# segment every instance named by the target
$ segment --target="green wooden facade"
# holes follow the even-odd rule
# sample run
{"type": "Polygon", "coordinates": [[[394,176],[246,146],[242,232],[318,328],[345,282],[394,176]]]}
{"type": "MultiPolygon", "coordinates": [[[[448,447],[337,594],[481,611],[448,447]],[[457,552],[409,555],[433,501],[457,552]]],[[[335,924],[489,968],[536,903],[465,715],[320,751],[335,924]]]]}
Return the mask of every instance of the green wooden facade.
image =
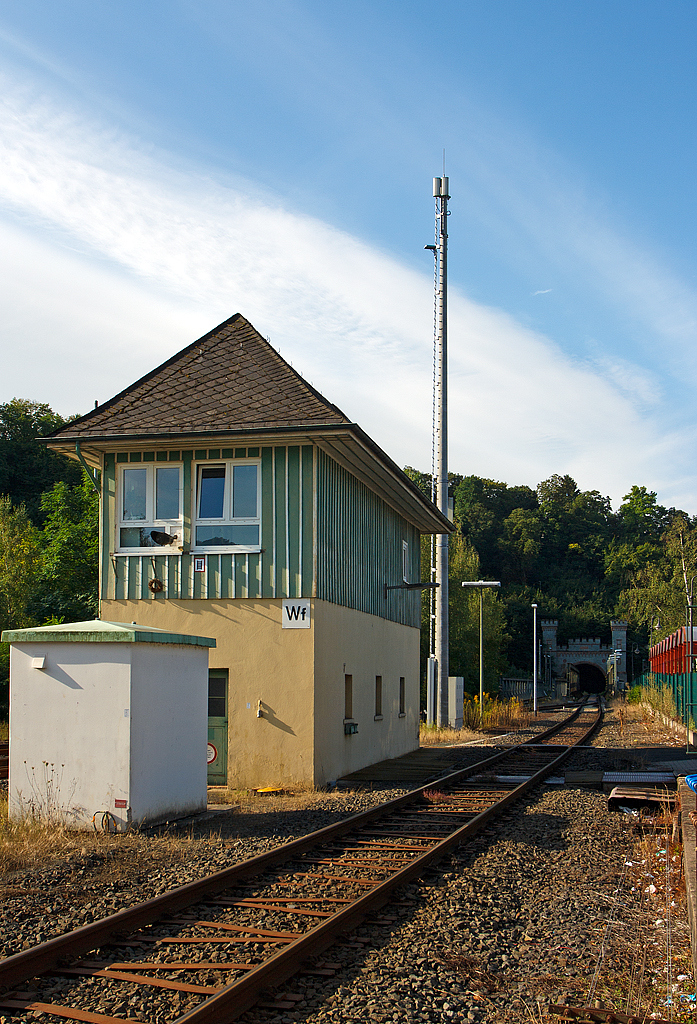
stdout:
{"type": "Polygon", "coordinates": [[[403,540],[408,544],[408,577],[410,581],[420,581],[420,539],[418,531],[364,484],[321,450],[317,454],[317,570],[316,597],[418,628],[420,624],[420,592],[401,590],[385,591],[385,587],[403,583],[403,540]]]}
{"type": "Polygon", "coordinates": [[[104,455],[102,477],[102,598],[121,600],[305,598],[314,597],[416,627],[420,625],[420,598],[418,592],[399,590],[385,591],[385,586],[403,582],[403,542],[407,541],[408,579],[420,580],[420,550],[418,530],[371,490],[318,447],[311,445],[275,445],[271,446],[167,450],[137,450],[104,455]],[[192,462],[247,458],[261,461],[261,552],[204,554],[205,572],[194,572],[194,556],[190,553],[193,497],[192,462]],[[183,552],[115,553],[117,469],[120,463],[181,462],[183,469],[183,552]],[[148,585],[156,577],[165,589],[153,594],[148,585]]]}

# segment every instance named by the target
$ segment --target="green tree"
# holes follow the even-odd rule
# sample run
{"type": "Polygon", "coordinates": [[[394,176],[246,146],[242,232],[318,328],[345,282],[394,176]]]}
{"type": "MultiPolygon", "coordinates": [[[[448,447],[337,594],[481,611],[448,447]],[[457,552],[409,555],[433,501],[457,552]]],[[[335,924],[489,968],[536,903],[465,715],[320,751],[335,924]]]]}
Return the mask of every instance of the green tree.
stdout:
{"type": "Polygon", "coordinates": [[[669,510],[657,504],[657,494],[643,486],[632,485],[629,493],[623,496],[623,503],[618,511],[618,517],[626,540],[633,545],[648,543],[658,545],[676,510],[669,510]]]}
{"type": "Polygon", "coordinates": [[[60,481],[42,495],[40,505],[45,522],[42,534],[43,547],[40,574],[40,583],[31,606],[32,613],[38,621],[57,619],[61,621],[80,621],[98,616],[99,501],[97,493],[85,473],[79,485],[71,488],[64,481],[60,481]]]}
{"type": "Polygon", "coordinates": [[[630,585],[620,596],[620,607],[632,622],[646,627],[650,644],[655,643],[685,624],[686,612],[693,580],[697,574],[697,525],[684,512],[676,512],[662,538],[660,554],[634,573],[630,585]]]}
{"type": "Polygon", "coordinates": [[[568,475],[553,474],[552,476],[538,484],[536,490],[540,506],[547,514],[562,509],[568,509],[579,493],[578,487],[574,479],[568,475]]]}
{"type": "MultiPolygon", "coordinates": [[[[463,675],[467,692],[476,693],[479,688],[479,592],[474,588],[462,588],[462,580],[476,580],[481,578],[478,553],[467,538],[454,533],[449,539],[449,637],[450,675],[463,675]]],[[[506,624],[503,606],[496,593],[484,590],[484,647],[485,685],[488,693],[498,689],[498,677],[506,665],[505,651],[509,638],[506,632],[506,624]]],[[[422,681],[425,681],[427,659],[429,654],[431,604],[429,592],[425,592],[422,602],[421,655],[422,665],[422,681]]],[[[422,537],[422,581],[427,582],[429,578],[430,554],[430,537],[422,537]]],[[[425,703],[425,682],[422,688],[422,703],[425,703]]]]}
{"type": "Polygon", "coordinates": [[[78,465],[51,451],[37,439],[47,436],[68,422],[45,404],[23,399],[15,399],[0,406],[0,494],[8,495],[15,506],[24,505],[31,520],[37,525],[42,525],[43,521],[40,505],[41,494],[61,479],[72,485],[79,484],[83,472],[78,465]]]}
{"type": "Polygon", "coordinates": [[[1,629],[26,627],[35,623],[30,610],[31,601],[35,592],[41,564],[40,534],[29,519],[24,506],[14,507],[8,496],[0,496],[0,625],[1,629]]]}
{"type": "MultiPolygon", "coordinates": [[[[26,627],[35,623],[30,610],[31,602],[36,590],[40,566],[40,535],[29,519],[24,506],[14,507],[9,497],[0,495],[0,632],[5,629],[26,627]]],[[[9,644],[0,643],[0,715],[7,715],[9,688],[9,644]]]]}
{"type": "MultiPolygon", "coordinates": [[[[471,693],[479,693],[480,596],[478,588],[462,588],[462,582],[482,579],[479,558],[476,550],[465,537],[454,535],[450,543],[449,600],[450,630],[450,674],[464,677],[466,690],[471,693]]],[[[510,638],[506,632],[506,621],[504,607],[494,588],[485,588],[482,593],[483,603],[483,631],[484,688],[486,692],[496,692],[498,688],[498,678],[506,666],[505,649],[510,638]]]]}

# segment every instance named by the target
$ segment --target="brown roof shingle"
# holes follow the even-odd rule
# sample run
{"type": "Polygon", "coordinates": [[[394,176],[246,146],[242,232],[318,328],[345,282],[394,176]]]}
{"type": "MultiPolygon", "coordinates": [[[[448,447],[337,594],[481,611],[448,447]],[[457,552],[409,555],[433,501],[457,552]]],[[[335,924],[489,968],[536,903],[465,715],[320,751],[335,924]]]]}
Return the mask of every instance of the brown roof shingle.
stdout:
{"type": "Polygon", "coordinates": [[[191,434],[244,429],[269,429],[348,424],[349,420],[337,407],[327,401],[291,367],[242,315],[236,314],[199,340],[188,346],[100,407],[66,426],[52,436],[62,440],[158,434],[191,434]]]}

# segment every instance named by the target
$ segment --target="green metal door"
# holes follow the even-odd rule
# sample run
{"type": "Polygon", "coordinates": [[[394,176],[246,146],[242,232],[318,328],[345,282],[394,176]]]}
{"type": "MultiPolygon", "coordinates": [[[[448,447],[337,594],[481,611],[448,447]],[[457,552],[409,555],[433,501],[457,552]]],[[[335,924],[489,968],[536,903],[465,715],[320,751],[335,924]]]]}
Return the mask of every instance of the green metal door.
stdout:
{"type": "Polygon", "coordinates": [[[227,706],[228,674],[227,670],[213,669],[209,671],[208,714],[208,785],[227,785],[227,763],[228,729],[227,706]]]}

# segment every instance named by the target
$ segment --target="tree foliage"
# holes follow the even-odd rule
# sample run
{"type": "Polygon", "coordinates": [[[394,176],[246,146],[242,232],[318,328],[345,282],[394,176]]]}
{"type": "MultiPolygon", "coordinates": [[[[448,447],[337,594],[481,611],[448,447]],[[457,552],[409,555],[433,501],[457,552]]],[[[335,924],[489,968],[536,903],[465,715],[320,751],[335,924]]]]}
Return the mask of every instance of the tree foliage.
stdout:
{"type": "Polygon", "coordinates": [[[0,628],[20,628],[33,624],[30,606],[36,589],[41,566],[41,554],[40,535],[29,519],[24,506],[14,507],[9,497],[0,495],[0,628]]]}
{"type": "Polygon", "coordinates": [[[47,404],[16,398],[11,401],[0,405],[0,494],[8,495],[14,506],[24,505],[31,521],[37,525],[42,525],[41,495],[59,480],[74,486],[80,483],[82,472],[79,465],[52,451],[36,440],[48,435],[69,422],[49,408],[47,404]]]}
{"type": "MultiPolygon", "coordinates": [[[[480,563],[477,551],[468,539],[458,533],[449,537],[449,567],[450,675],[464,676],[466,690],[471,693],[479,692],[479,591],[475,588],[462,588],[462,581],[480,580],[480,563]]],[[[506,665],[505,650],[508,639],[505,629],[505,615],[497,594],[486,588],[483,593],[483,638],[485,687],[489,693],[498,689],[498,677],[506,665]]],[[[430,621],[431,607],[429,596],[424,596],[422,608],[421,652],[423,678],[430,645],[430,621]]],[[[422,539],[422,580],[428,581],[430,561],[430,536],[422,539]]]]}
{"type": "MultiPolygon", "coordinates": [[[[692,579],[697,573],[697,524],[683,512],[658,505],[656,493],[643,486],[633,485],[615,513],[609,499],[596,490],[582,491],[570,475],[554,474],[533,488],[469,475],[452,482],[456,531],[469,544],[469,562],[461,571],[471,571],[476,554],[481,578],[502,581],[500,611],[504,617],[496,635],[499,648],[487,654],[493,664],[508,662],[510,672],[530,672],[532,667],[532,602],[538,603],[540,616],[559,619],[559,641],[588,636],[610,642],[610,620],[615,616],[629,619],[632,644],[640,646],[645,659],[648,645],[684,623],[686,602],[692,579]]],[[[473,661],[470,612],[455,605],[451,615],[451,663],[460,665],[461,650],[469,663],[473,661]]],[[[411,469],[410,474],[426,494],[430,494],[430,476],[411,469]]]]}
{"type": "Polygon", "coordinates": [[[630,575],[629,585],[620,595],[620,605],[627,615],[646,627],[650,643],[655,643],[686,624],[686,612],[691,596],[694,600],[694,582],[697,577],[697,524],[684,513],[676,513],[664,533],[659,543],[650,546],[651,556],[630,575]]]}
{"type": "MultiPolygon", "coordinates": [[[[14,399],[0,406],[0,629],[19,628],[49,622],[92,618],[98,614],[97,588],[98,568],[98,497],[79,465],[50,451],[40,440],[67,422],[46,405],[26,400],[14,399]]],[[[0,708],[6,707],[7,682],[9,669],[7,644],[0,646],[0,708]]]]}

